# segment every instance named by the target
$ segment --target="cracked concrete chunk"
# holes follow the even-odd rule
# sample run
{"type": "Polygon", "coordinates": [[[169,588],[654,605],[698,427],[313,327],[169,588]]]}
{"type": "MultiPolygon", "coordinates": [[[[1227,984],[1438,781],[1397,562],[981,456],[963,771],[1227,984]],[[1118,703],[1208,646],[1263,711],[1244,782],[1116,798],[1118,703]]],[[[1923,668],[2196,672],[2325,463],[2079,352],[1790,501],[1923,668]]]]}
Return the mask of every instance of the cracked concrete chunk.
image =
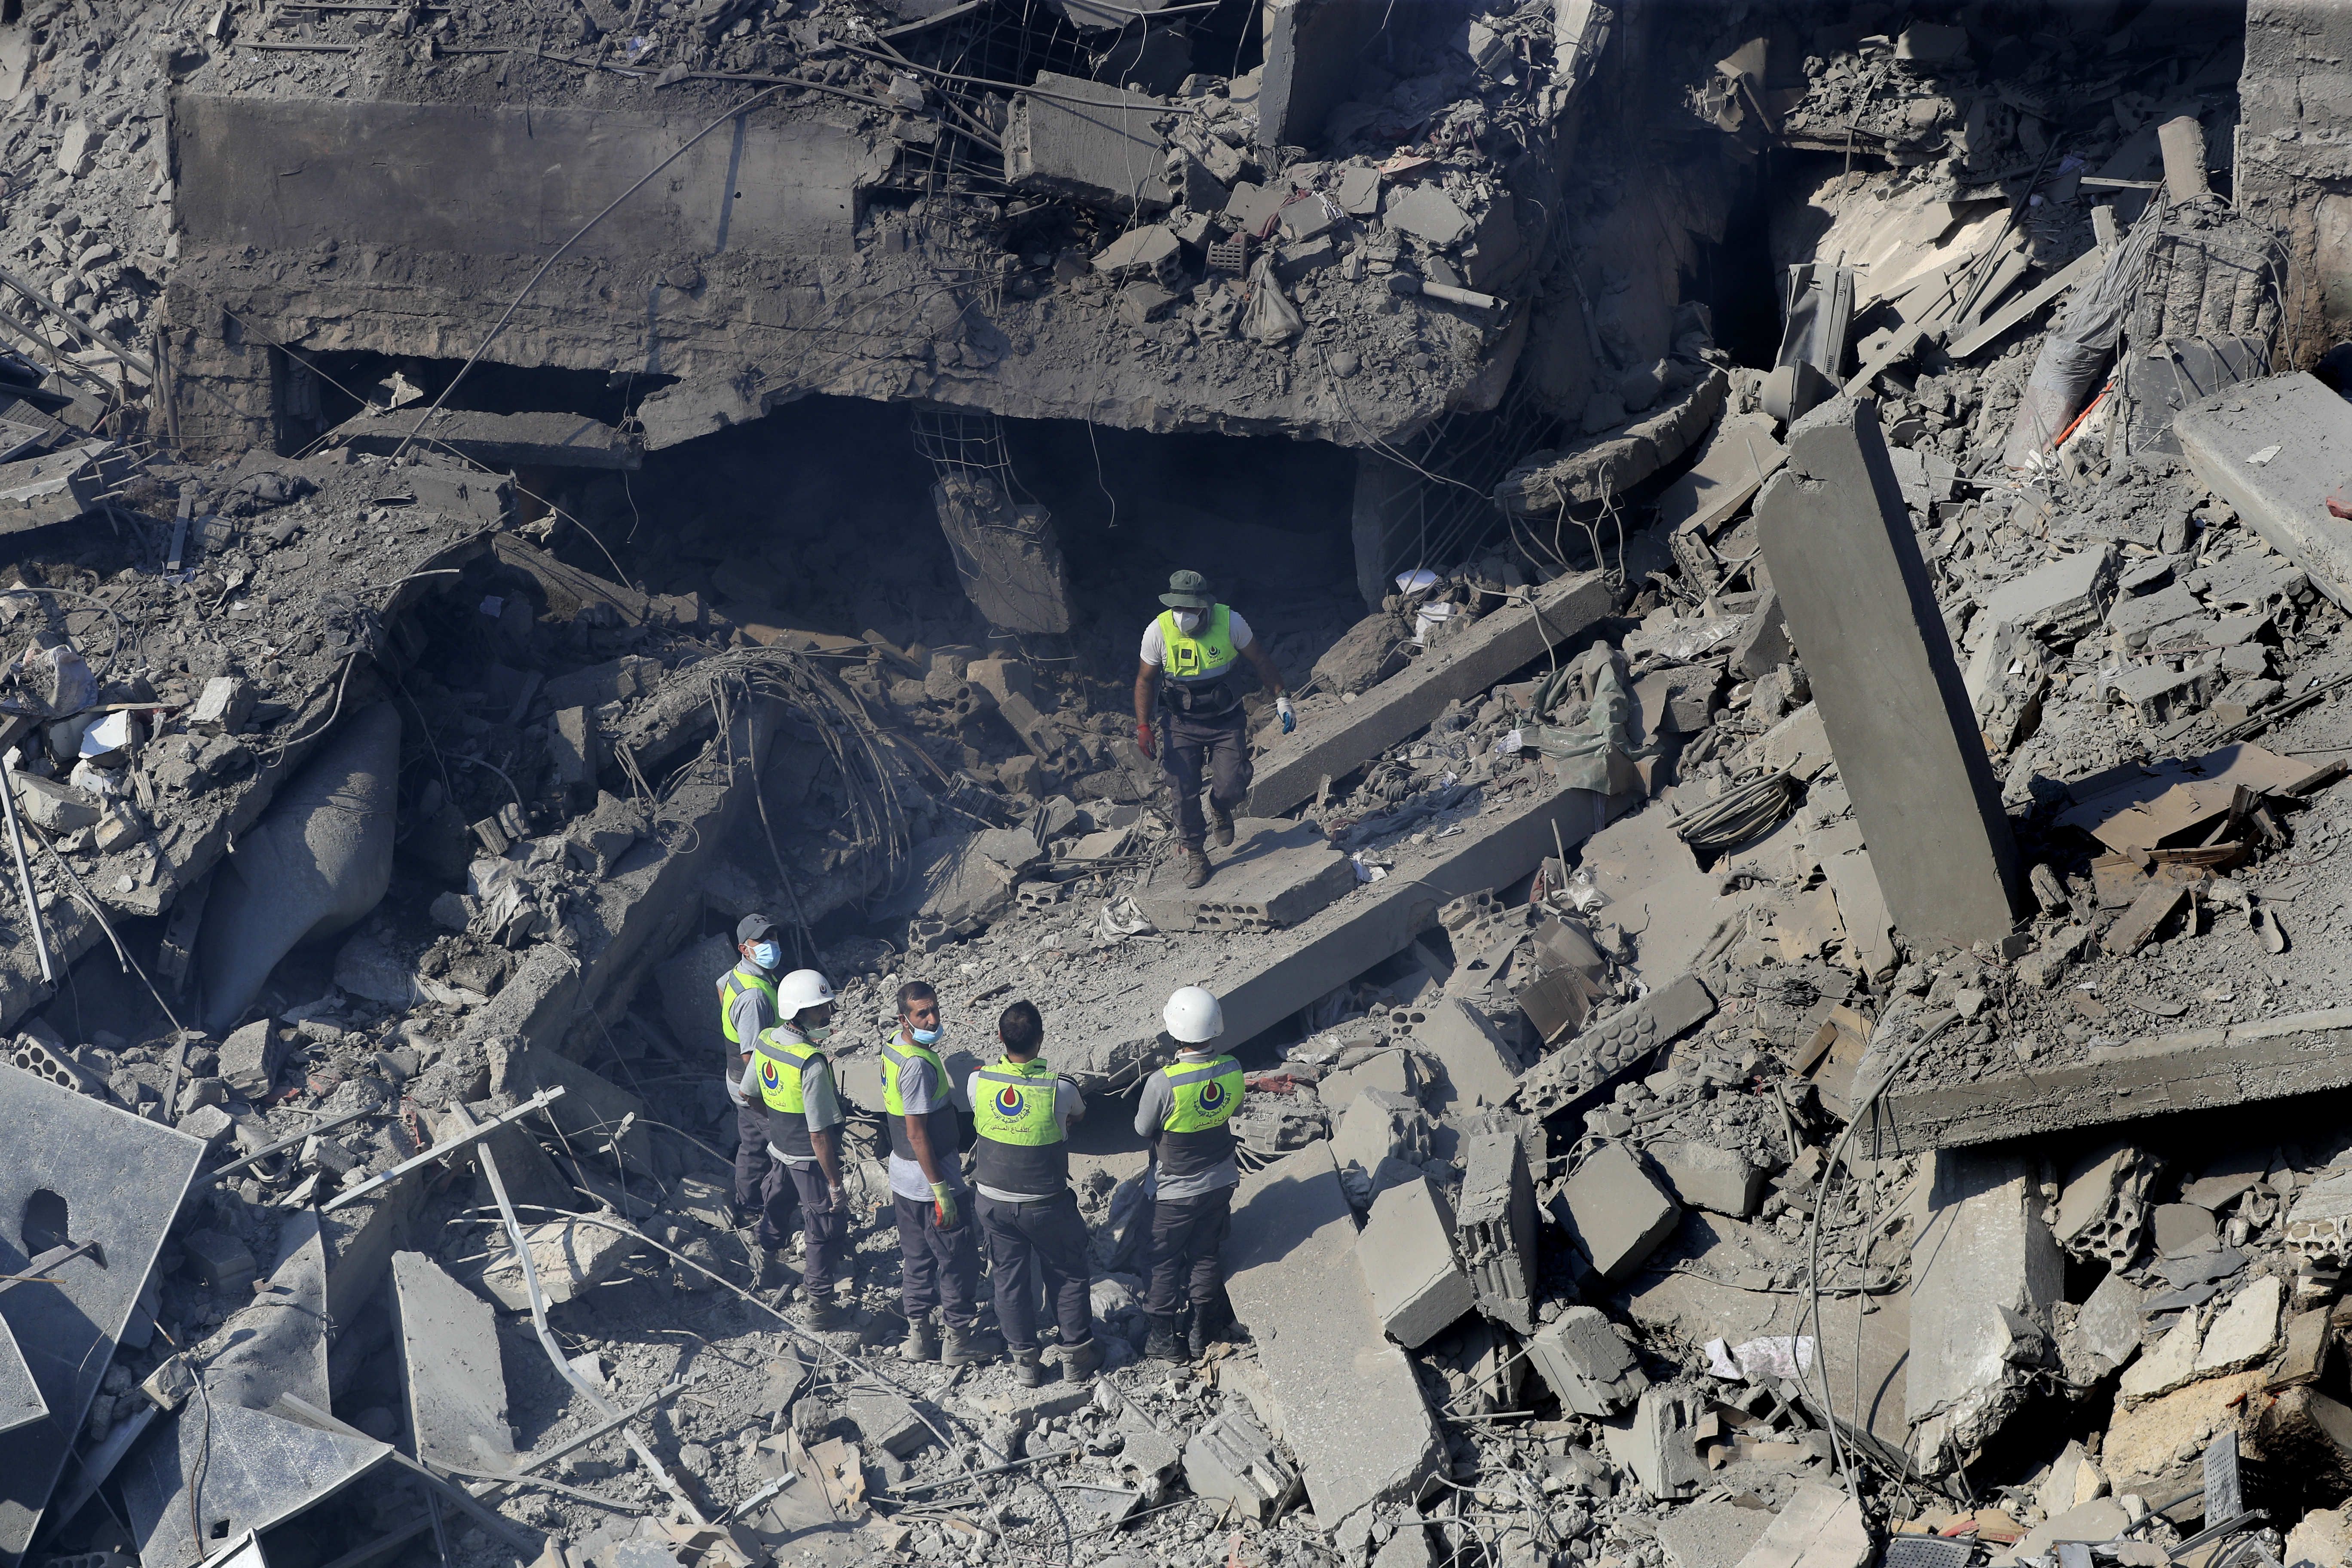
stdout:
{"type": "Polygon", "coordinates": [[[2233,1298],[2206,1331],[2195,1358],[2194,1373],[2200,1377],[2236,1371],[2267,1359],[2277,1342],[2280,1314],[2285,1297],[2285,1282],[2275,1276],[2264,1276],[2251,1282],[2233,1298]]]}
{"type": "Polygon", "coordinates": [[[1183,1452],[1185,1483],[1196,1496],[1228,1503],[1239,1516],[1261,1522],[1271,1521],[1296,1497],[1301,1479],[1272,1438],[1243,1409],[1229,1407],[1187,1440],[1183,1452]]]}
{"type": "Polygon", "coordinates": [[[1171,858],[1150,868],[1135,888],[1136,903],[1160,931],[1270,931],[1294,925],[1354,890],[1357,884],[1353,865],[1311,824],[1244,817],[1234,821],[1235,843],[1213,852],[1213,876],[1199,889],[1184,888],[1180,864],[1171,858]]]}
{"type": "Polygon", "coordinates": [[[1412,235],[1443,249],[1465,237],[1472,227],[1469,218],[1439,186],[1424,181],[1388,196],[1382,219],[1389,227],[1412,235]]]}
{"type": "Polygon", "coordinates": [[[467,1470],[505,1468],[515,1455],[494,1309],[421,1253],[401,1250],[392,1255],[392,1308],[415,1457],[439,1468],[467,1470]]]}
{"type": "Polygon", "coordinates": [[[1377,1195],[1357,1244],[1358,1258],[1386,1334],[1409,1349],[1418,1349],[1459,1320],[1473,1306],[1473,1288],[1457,1258],[1454,1241],[1454,1217],[1443,1195],[1425,1176],[1388,1188],[1377,1195]]]}
{"type": "Polygon", "coordinates": [[[1756,1212],[1767,1172],[1738,1153],[1698,1142],[1663,1140],[1650,1144],[1646,1152],[1656,1164],[1678,1200],[1685,1206],[1701,1208],[1743,1219],[1756,1212]]]}
{"type": "Polygon", "coordinates": [[[1671,1500],[1690,1498],[1710,1473],[1696,1449],[1697,1422],[1706,1406],[1705,1396],[1686,1388],[1672,1385],[1643,1390],[1632,1412],[1605,1420],[1601,1432],[1612,1461],[1629,1471],[1652,1500],[1671,1500]]]}
{"type": "Polygon", "coordinates": [[[1612,1283],[1627,1279],[1673,1230],[1681,1218],[1681,1208],[1622,1143],[1610,1142],[1601,1145],[1570,1178],[1553,1202],[1553,1215],[1597,1274],[1612,1283]]]}
{"type": "Polygon", "coordinates": [[[1012,186],[1125,212],[1159,211],[1171,205],[1175,196],[1162,176],[1165,161],[1160,139],[1151,121],[1166,109],[1156,97],[1044,70],[1034,79],[1039,95],[1016,95],[1003,133],[1004,179],[1012,186]]]}
{"type": "Polygon", "coordinates": [[[1566,1410],[1593,1417],[1614,1415],[1638,1398],[1650,1384],[1633,1350],[1597,1309],[1580,1304],[1570,1307],[1528,1341],[1529,1361],[1566,1410]]]}
{"type": "Polygon", "coordinates": [[[1357,1259],[1355,1223],[1328,1143],[1318,1142],[1246,1178],[1235,1200],[1226,1255],[1228,1295],[1258,1344],[1258,1361],[1284,1417],[1284,1436],[1297,1460],[1313,1510],[1319,1519],[1342,1520],[1368,1504],[1413,1497],[1443,1463],[1444,1448],[1411,1363],[1384,1335],[1357,1259]]]}

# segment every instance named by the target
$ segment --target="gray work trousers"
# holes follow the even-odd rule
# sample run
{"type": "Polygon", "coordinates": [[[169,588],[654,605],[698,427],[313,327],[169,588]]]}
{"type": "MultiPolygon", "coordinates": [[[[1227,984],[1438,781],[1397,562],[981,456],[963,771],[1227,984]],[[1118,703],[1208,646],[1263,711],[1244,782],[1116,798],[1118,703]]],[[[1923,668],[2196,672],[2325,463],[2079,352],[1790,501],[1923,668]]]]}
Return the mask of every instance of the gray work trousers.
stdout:
{"type": "Polygon", "coordinates": [[[1206,826],[1200,800],[1205,771],[1211,799],[1229,815],[1242,806],[1254,775],[1248,753],[1246,712],[1238,703],[1229,713],[1213,719],[1194,718],[1162,709],[1159,749],[1163,771],[1174,794],[1179,843],[1188,849],[1202,849],[1206,843],[1206,826]]]}
{"type": "Polygon", "coordinates": [[[1090,1340],[1093,1331],[1087,1227],[1073,1194],[1066,1189],[1049,1203],[1011,1204],[977,1194],[975,1200],[990,1260],[994,1305],[1007,1347],[1015,1352],[1037,1349],[1037,1306],[1040,1276],[1053,1302],[1062,1344],[1066,1348],[1090,1340]]]}
{"type": "Polygon", "coordinates": [[[757,1245],[763,1249],[775,1250],[786,1245],[794,1203],[782,1163],[768,1153],[768,1118],[764,1104],[749,1107],[737,1107],[739,1144],[735,1161],[734,1200],[740,1206],[758,1212],[757,1245]]]}

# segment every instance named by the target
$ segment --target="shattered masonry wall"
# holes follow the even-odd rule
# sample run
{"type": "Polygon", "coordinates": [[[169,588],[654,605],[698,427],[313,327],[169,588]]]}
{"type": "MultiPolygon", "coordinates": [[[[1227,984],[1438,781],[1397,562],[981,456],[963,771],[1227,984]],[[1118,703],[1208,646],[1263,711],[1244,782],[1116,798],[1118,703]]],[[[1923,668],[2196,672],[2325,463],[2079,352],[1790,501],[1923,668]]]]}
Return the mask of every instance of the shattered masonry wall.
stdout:
{"type": "Polygon", "coordinates": [[[2352,9],[2330,0],[2252,0],[2247,8],[2245,64],[2240,81],[2242,113],[2236,162],[2237,195],[2242,209],[2284,234],[2290,258],[2284,324],[2290,365],[2302,368],[2352,332],[2352,9]]]}

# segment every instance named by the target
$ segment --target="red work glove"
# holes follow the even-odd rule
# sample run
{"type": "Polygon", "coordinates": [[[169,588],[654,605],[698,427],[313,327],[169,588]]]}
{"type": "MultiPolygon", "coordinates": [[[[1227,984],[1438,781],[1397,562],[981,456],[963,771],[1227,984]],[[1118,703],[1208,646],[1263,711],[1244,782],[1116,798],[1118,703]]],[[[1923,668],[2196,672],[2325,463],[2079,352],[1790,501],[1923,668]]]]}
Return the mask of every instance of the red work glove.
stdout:
{"type": "Polygon", "coordinates": [[[1148,760],[1156,756],[1152,727],[1148,723],[1139,722],[1137,729],[1137,742],[1148,760]]]}

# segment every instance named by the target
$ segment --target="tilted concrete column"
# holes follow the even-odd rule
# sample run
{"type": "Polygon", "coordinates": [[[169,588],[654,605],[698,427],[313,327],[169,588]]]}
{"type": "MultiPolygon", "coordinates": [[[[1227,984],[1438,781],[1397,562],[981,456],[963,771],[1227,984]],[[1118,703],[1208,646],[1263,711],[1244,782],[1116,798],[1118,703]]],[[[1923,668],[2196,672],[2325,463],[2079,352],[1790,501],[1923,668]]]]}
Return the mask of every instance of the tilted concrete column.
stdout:
{"type": "Polygon", "coordinates": [[[1840,399],[1823,404],[1790,426],[1788,467],[1767,484],[1755,506],[1762,545],[1790,637],[1805,665],[1828,737],[1896,928],[1916,946],[1996,940],[2011,929],[2017,851],[1873,405],[1840,399]]]}

